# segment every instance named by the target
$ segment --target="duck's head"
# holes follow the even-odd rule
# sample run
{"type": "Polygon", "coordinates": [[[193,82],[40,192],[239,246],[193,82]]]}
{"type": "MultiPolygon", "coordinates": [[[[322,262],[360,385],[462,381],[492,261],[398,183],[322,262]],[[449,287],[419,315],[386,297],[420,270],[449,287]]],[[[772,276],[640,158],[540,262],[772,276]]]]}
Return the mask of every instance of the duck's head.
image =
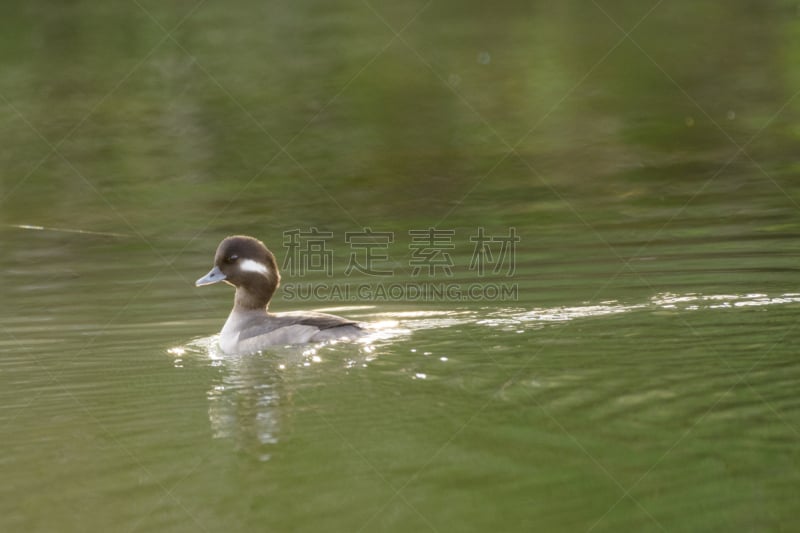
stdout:
{"type": "Polygon", "coordinates": [[[258,309],[266,307],[280,282],[280,276],[276,260],[272,252],[260,241],[252,237],[238,235],[225,238],[219,245],[215,254],[214,267],[203,277],[196,281],[196,286],[203,286],[223,281],[237,288],[236,304],[248,308],[258,309]]]}

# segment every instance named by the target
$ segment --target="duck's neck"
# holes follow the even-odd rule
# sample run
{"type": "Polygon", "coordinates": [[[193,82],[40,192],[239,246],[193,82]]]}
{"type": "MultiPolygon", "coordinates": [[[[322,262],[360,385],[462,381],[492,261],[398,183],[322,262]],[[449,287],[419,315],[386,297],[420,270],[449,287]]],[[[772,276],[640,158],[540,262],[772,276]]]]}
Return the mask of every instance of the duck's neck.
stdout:
{"type": "Polygon", "coordinates": [[[234,311],[257,311],[259,310],[265,312],[269,304],[273,292],[266,293],[262,291],[254,292],[253,290],[242,287],[237,287],[234,302],[234,311]]]}
{"type": "Polygon", "coordinates": [[[265,313],[272,297],[280,283],[280,277],[277,271],[277,267],[272,269],[268,269],[266,273],[248,273],[237,280],[234,304],[234,311],[248,312],[251,311],[260,311],[265,313]]]}

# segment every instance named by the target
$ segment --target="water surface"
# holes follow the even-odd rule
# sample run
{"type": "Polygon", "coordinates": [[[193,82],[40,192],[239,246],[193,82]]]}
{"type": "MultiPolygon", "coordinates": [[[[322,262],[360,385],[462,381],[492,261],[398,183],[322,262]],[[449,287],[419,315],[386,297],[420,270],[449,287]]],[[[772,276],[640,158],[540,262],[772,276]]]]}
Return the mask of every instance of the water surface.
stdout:
{"type": "Polygon", "coordinates": [[[502,7],[448,2],[179,3],[137,2],[14,2],[0,24],[0,147],[0,419],[2,430],[0,529],[11,531],[635,531],[792,530],[800,490],[798,317],[800,312],[797,154],[797,6],[779,1],[698,5],[690,2],[506,2],[502,7]],[[231,233],[255,234],[286,261],[286,231],[330,231],[331,271],[286,272],[273,310],[330,309],[374,326],[365,341],[276,349],[250,356],[223,356],[214,341],[233,300],[229,287],[192,287],[209,268],[218,240],[231,233]],[[517,288],[504,298],[331,298],[329,293],[299,299],[300,288],[427,284],[517,288]],[[351,250],[344,237],[365,228],[394,235],[382,264],[389,277],[346,272],[351,250]],[[452,274],[414,272],[413,230],[452,230],[452,274]],[[519,238],[512,271],[470,270],[476,232],[505,237],[513,226],[519,238]]]}

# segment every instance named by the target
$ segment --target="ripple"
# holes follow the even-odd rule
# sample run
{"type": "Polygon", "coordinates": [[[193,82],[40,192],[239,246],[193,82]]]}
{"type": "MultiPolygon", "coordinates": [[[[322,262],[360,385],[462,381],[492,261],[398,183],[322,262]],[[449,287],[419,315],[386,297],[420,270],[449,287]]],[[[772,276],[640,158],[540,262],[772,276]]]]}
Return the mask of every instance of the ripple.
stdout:
{"type": "Polygon", "coordinates": [[[501,309],[491,312],[487,318],[477,320],[477,324],[493,327],[504,327],[526,325],[544,325],[548,323],[559,323],[582,319],[592,318],[646,310],[696,311],[703,310],[729,309],[747,307],[760,307],[800,303],[800,293],[787,293],[776,296],[772,296],[762,293],[730,294],[711,294],[693,293],[679,294],[666,292],[655,295],[647,303],[625,304],[614,300],[591,304],[537,309],[522,311],[518,309],[501,309]]]}
{"type": "Polygon", "coordinates": [[[692,293],[684,294],[662,293],[651,298],[651,303],[658,307],[666,309],[679,309],[691,311],[705,309],[720,309],[738,307],[767,306],[794,303],[800,303],[800,293],[788,293],[773,297],[763,293],[733,294],[712,294],[692,293]]]}

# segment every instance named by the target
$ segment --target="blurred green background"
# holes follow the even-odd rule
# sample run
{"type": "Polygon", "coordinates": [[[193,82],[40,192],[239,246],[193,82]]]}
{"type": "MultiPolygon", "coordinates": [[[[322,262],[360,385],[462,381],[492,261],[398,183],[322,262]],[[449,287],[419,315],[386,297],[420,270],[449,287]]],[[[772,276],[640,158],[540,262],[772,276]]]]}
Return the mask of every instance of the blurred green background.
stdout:
{"type": "MultiPolygon", "coordinates": [[[[797,160],[800,110],[800,13],[795,2],[579,1],[548,2],[356,1],[254,2],[115,0],[107,2],[9,0],[0,21],[0,296],[0,438],[3,442],[0,529],[10,531],[486,531],[634,531],[791,530],[800,490],[797,330],[800,185],[797,160]],[[334,277],[312,272],[294,283],[374,283],[368,276],[346,276],[345,231],[394,231],[392,283],[419,283],[409,267],[409,231],[435,227],[455,230],[454,283],[514,283],[520,296],[512,301],[368,301],[339,312],[391,330],[371,345],[294,348],[248,357],[221,357],[213,343],[232,300],[230,290],[191,286],[210,266],[218,240],[234,232],[258,236],[284,261],[284,231],[315,227],[334,233],[334,277]],[[514,277],[470,272],[471,236],[480,226],[499,236],[513,226],[520,236],[514,277]]],[[[274,310],[331,307],[355,302],[289,301],[279,292],[274,310]]]]}

